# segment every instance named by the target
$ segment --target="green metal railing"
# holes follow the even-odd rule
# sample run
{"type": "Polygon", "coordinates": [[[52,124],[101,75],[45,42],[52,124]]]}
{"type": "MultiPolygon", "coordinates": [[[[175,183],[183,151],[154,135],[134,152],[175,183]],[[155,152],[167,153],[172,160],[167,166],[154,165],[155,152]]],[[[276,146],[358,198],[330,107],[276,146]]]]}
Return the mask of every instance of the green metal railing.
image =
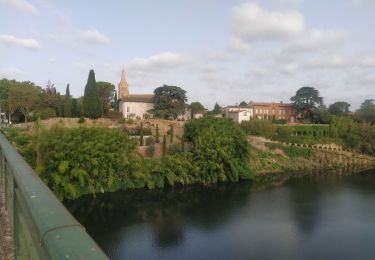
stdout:
{"type": "Polygon", "coordinates": [[[81,226],[31,168],[12,146],[4,136],[0,132],[0,184],[5,191],[5,205],[8,212],[9,220],[12,228],[14,245],[14,254],[17,259],[107,259],[108,258],[81,226]]]}

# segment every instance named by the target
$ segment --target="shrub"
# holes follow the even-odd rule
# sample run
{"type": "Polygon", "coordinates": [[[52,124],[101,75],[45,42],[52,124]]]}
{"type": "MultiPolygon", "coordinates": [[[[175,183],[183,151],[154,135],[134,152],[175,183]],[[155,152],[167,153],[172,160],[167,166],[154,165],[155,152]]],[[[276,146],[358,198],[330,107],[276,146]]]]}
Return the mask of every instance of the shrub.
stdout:
{"type": "Polygon", "coordinates": [[[147,146],[152,145],[154,144],[154,142],[153,137],[149,137],[147,138],[146,139],[146,145],[149,145],[147,146]]]}
{"type": "Polygon", "coordinates": [[[153,145],[149,145],[147,148],[147,156],[152,157],[154,156],[155,152],[155,146],[153,145]]]}
{"type": "Polygon", "coordinates": [[[181,144],[171,144],[169,148],[170,150],[170,155],[174,155],[175,154],[180,153],[182,152],[182,148],[181,144]]]}
{"type": "Polygon", "coordinates": [[[38,167],[38,171],[41,177],[55,193],[60,198],[65,198],[74,199],[85,193],[92,193],[117,190],[122,187],[127,188],[139,185],[137,174],[141,171],[141,167],[140,158],[135,151],[136,145],[134,141],[129,139],[127,135],[118,129],[113,129],[94,127],[66,128],[57,126],[50,129],[45,129],[41,130],[39,143],[38,156],[40,160],[38,167]]]}
{"type": "Polygon", "coordinates": [[[117,120],[118,124],[124,124],[126,122],[125,118],[121,117],[123,118],[121,118],[117,120]]]}
{"type": "Polygon", "coordinates": [[[250,179],[252,176],[249,166],[250,148],[246,135],[241,129],[230,120],[221,119],[206,117],[207,118],[194,119],[188,122],[185,126],[185,139],[193,144],[193,162],[198,169],[205,183],[215,183],[219,181],[229,181],[234,182],[240,179],[250,179]]]}
{"type": "Polygon", "coordinates": [[[78,121],[79,124],[83,124],[85,122],[85,118],[82,116],[81,116],[78,121]]]}

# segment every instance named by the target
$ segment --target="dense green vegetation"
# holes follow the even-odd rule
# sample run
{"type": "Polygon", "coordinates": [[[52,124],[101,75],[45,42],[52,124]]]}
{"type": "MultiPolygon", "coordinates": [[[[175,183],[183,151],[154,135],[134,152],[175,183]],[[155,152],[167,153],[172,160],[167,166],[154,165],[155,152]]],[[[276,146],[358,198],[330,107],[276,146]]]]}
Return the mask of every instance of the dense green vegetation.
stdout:
{"type": "Polygon", "coordinates": [[[251,135],[262,136],[275,140],[288,143],[305,144],[309,145],[335,143],[343,146],[344,149],[350,149],[354,151],[371,155],[375,155],[375,125],[363,122],[356,122],[349,117],[330,115],[328,123],[330,124],[322,125],[281,125],[273,124],[271,120],[264,120],[254,119],[242,123],[241,126],[247,134],[251,135]]]}
{"type": "MultiPolygon", "coordinates": [[[[241,179],[248,179],[252,177],[249,167],[249,145],[242,130],[231,121],[206,118],[191,121],[186,124],[186,141],[191,143],[192,148],[187,151],[182,150],[181,143],[176,143],[172,148],[172,154],[160,158],[144,158],[136,152],[137,142],[130,139],[127,133],[119,129],[110,129],[99,127],[89,127],[67,128],[59,124],[50,129],[45,129],[37,127],[31,130],[7,129],[3,131],[30,164],[36,169],[40,176],[60,199],[66,198],[73,199],[87,193],[95,193],[109,191],[159,187],[189,184],[195,184],[208,185],[219,182],[235,182],[241,179]]],[[[154,148],[149,148],[147,152],[150,157],[154,155],[154,148]]],[[[166,143],[165,134],[162,141],[166,143]]]]}
{"type": "MultiPolygon", "coordinates": [[[[0,104],[2,112],[5,112],[9,121],[20,122],[35,121],[37,118],[46,119],[53,117],[79,117],[85,115],[84,108],[84,97],[73,98],[70,93],[69,83],[65,90],[65,95],[61,95],[56,89],[55,85],[49,81],[46,84],[45,89],[29,81],[21,82],[14,80],[0,79],[0,104]]],[[[118,104],[113,85],[107,82],[96,82],[97,91],[96,95],[100,102],[99,107],[99,116],[110,116],[115,112],[110,110],[111,107],[118,111],[118,104]]]]}

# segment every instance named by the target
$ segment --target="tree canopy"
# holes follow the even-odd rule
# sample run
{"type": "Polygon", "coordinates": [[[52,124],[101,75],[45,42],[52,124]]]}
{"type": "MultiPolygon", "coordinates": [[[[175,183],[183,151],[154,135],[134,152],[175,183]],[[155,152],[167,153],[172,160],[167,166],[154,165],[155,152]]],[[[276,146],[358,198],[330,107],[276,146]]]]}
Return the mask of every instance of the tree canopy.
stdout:
{"type": "Polygon", "coordinates": [[[366,99],[361,105],[359,109],[357,111],[357,118],[359,121],[375,124],[375,100],[371,99],[366,99]]]}
{"type": "Polygon", "coordinates": [[[190,105],[191,113],[194,114],[199,113],[203,113],[205,110],[204,106],[199,102],[192,102],[190,105]]]}
{"type": "Polygon", "coordinates": [[[332,113],[330,114],[340,116],[345,115],[349,113],[349,110],[350,104],[346,102],[342,101],[338,101],[330,105],[328,109],[329,113],[332,113]]]}
{"type": "Polygon", "coordinates": [[[185,112],[187,99],[186,95],[186,91],[179,87],[173,86],[164,85],[159,87],[154,90],[154,109],[150,110],[154,117],[158,117],[166,119],[170,119],[171,118],[176,119],[177,117],[185,112]]]}
{"type": "Polygon", "coordinates": [[[94,118],[99,118],[101,114],[100,102],[98,94],[98,90],[96,84],[95,75],[94,70],[90,70],[86,86],[85,86],[83,102],[84,106],[84,112],[87,117],[94,118]]]}
{"type": "Polygon", "coordinates": [[[299,113],[300,114],[302,119],[306,119],[310,121],[313,121],[315,116],[319,111],[317,110],[323,106],[323,98],[319,95],[319,91],[317,90],[313,87],[306,86],[301,88],[296,92],[296,93],[290,100],[292,101],[295,108],[298,114],[299,113]]]}
{"type": "Polygon", "coordinates": [[[248,103],[246,101],[242,101],[239,105],[239,107],[248,107],[248,103]]]}
{"type": "Polygon", "coordinates": [[[111,106],[111,103],[115,102],[115,98],[118,99],[114,96],[116,95],[115,86],[108,82],[100,81],[96,83],[96,84],[98,92],[98,96],[100,101],[101,115],[102,116],[107,115],[111,106]]]}
{"type": "Polygon", "coordinates": [[[214,114],[221,114],[222,113],[222,109],[220,105],[216,102],[214,106],[214,108],[212,112],[214,114]]]}

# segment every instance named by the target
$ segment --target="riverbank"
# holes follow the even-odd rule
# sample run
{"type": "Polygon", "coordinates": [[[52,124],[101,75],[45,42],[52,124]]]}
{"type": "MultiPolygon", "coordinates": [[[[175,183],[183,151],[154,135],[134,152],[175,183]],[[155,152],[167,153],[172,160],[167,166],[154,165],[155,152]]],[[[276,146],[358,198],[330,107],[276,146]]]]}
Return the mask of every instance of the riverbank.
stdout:
{"type": "Polygon", "coordinates": [[[40,176],[60,199],[74,199],[86,194],[93,194],[123,190],[163,188],[169,186],[201,185],[206,186],[227,182],[237,182],[243,180],[266,179],[278,175],[282,176],[287,172],[313,172],[324,170],[347,169],[353,168],[359,171],[375,167],[375,158],[336,149],[319,149],[320,146],[299,145],[295,146],[273,141],[262,137],[246,136],[241,129],[231,121],[207,118],[200,120],[193,120],[185,125],[185,149],[181,149],[172,154],[171,151],[161,158],[143,156],[137,153],[138,144],[120,129],[113,129],[105,127],[67,127],[60,125],[48,128],[18,129],[4,132],[8,138],[30,165],[36,169],[40,176]]]}
{"type": "Polygon", "coordinates": [[[373,157],[348,151],[323,149],[311,147],[294,147],[262,137],[250,136],[248,139],[252,147],[250,161],[250,167],[256,176],[263,176],[271,174],[281,174],[285,172],[298,172],[305,171],[310,172],[322,170],[354,169],[357,171],[361,171],[373,168],[375,168],[375,157],[373,157]]]}

